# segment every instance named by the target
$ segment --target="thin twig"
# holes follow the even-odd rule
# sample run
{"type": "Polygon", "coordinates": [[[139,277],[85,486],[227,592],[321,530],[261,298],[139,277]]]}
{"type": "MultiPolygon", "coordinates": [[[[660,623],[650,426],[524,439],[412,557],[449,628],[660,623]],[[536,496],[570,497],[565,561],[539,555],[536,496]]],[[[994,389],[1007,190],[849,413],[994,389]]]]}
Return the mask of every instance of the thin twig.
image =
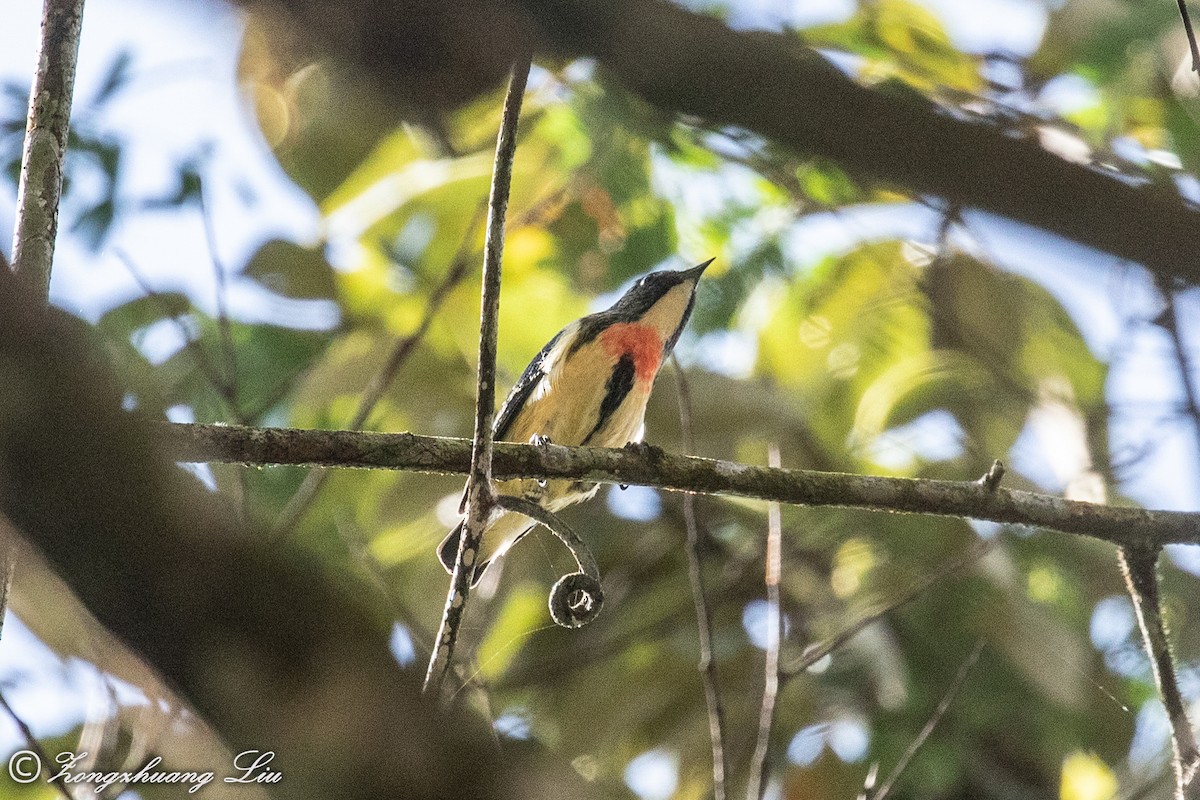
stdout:
{"type": "MultiPolygon", "coordinates": [[[[448,270],[430,296],[419,324],[410,334],[397,340],[383,366],[371,379],[364,391],[356,411],[347,428],[353,430],[361,429],[402,367],[428,332],[433,320],[452,290],[465,278],[469,270],[475,231],[487,206],[482,202],[469,224],[448,270]]],[[[285,535],[293,529],[311,506],[328,478],[327,470],[316,468],[310,471],[273,524],[271,534],[275,536],[285,535]]]]}
{"type": "MultiPolygon", "coordinates": [[[[687,555],[689,567],[689,576],[697,622],[699,645],[698,668],[703,686],[711,746],[714,800],[723,800],[727,795],[727,778],[729,771],[724,743],[724,710],[718,688],[717,666],[712,649],[712,617],[705,590],[700,552],[700,538],[695,509],[695,494],[689,492],[683,495],[683,512],[687,533],[687,555]]],[[[672,363],[676,377],[682,438],[685,451],[693,454],[695,445],[692,423],[692,408],[690,390],[686,376],[673,352],[672,363]]]]}
{"type": "MultiPolygon", "coordinates": [[[[26,723],[15,711],[11,706],[4,695],[0,692],[0,705],[20,730],[28,749],[34,753],[40,762],[39,769],[50,769],[55,762],[50,758],[40,742],[26,723]]],[[[70,790],[61,777],[49,781],[69,800],[75,800],[70,790]]],[[[9,765],[10,775],[15,765],[15,761],[10,761],[9,765]]],[[[56,778],[53,774],[50,778],[56,778]]]]}
{"type": "Polygon", "coordinates": [[[184,347],[192,356],[198,368],[224,403],[229,414],[244,425],[247,418],[240,415],[227,384],[199,340],[192,333],[169,305],[164,297],[149,284],[132,259],[124,250],[118,248],[114,250],[117,259],[121,261],[145,295],[158,306],[162,314],[174,324],[183,339],[184,347]]]}
{"type": "Polygon", "coordinates": [[[527,54],[512,69],[499,132],[488,207],[488,219],[482,280],[479,356],[475,424],[472,439],[472,453],[467,492],[467,513],[441,624],[425,680],[425,690],[440,692],[450,665],[461,620],[468,598],[481,539],[494,507],[496,494],[492,479],[493,425],[495,406],[495,378],[499,299],[505,218],[509,194],[519,115],[531,63],[527,54]]]}
{"type": "Polygon", "coordinates": [[[1175,302],[1175,293],[1166,279],[1157,278],[1156,283],[1165,304],[1162,312],[1154,322],[1170,336],[1178,367],[1186,404],[1186,414],[1191,417],[1194,433],[1200,443],[1200,399],[1193,381],[1193,364],[1189,353],[1184,343],[1175,302]]]}
{"type": "Polygon", "coordinates": [[[11,547],[0,546],[0,636],[2,636],[4,624],[7,615],[8,601],[11,591],[15,569],[15,555],[11,547]]]}
{"type": "Polygon", "coordinates": [[[884,800],[901,776],[916,753],[929,737],[962,689],[970,672],[978,660],[986,640],[980,639],[962,664],[939,704],[922,729],[900,758],[886,780],[874,791],[869,794],[871,800],[884,800]]]}
{"type": "MultiPolygon", "coordinates": [[[[572,447],[501,442],[495,445],[493,472],[498,480],[517,478],[564,479],[651,487],[674,491],[736,496],[811,507],[828,506],[973,519],[1035,527],[1093,538],[1115,544],[1200,544],[1200,513],[1157,510],[1070,500],[1052,495],[1000,487],[992,491],[975,480],[963,481],[884,477],[792,469],[780,469],[666,453],[658,449],[572,447]]],[[[413,434],[287,429],[163,422],[157,430],[173,457],[179,461],[356,468],[380,468],[440,474],[469,474],[472,444],[469,440],[413,434]]]]}
{"type": "Polygon", "coordinates": [[[226,379],[225,384],[228,388],[231,402],[236,407],[238,403],[238,373],[230,319],[226,307],[227,278],[224,266],[218,254],[216,233],[207,200],[202,186],[200,193],[200,211],[204,233],[215,280],[215,296],[220,345],[220,350],[225,363],[226,379]]]}
{"type": "MultiPolygon", "coordinates": [[[[199,193],[199,208],[205,237],[215,281],[215,297],[220,352],[224,362],[225,379],[224,384],[228,394],[227,401],[236,419],[243,419],[240,409],[239,374],[231,324],[226,304],[228,287],[226,269],[219,256],[215,226],[202,183],[199,193]]],[[[249,521],[253,519],[253,510],[251,506],[248,471],[239,468],[236,472],[237,485],[240,492],[240,508],[243,520],[249,521]]]]}
{"type": "Polygon", "coordinates": [[[1192,59],[1192,71],[1200,71],[1200,51],[1185,0],[1177,0],[1178,5],[1181,16],[1188,40],[1192,59]]]}
{"type": "Polygon", "coordinates": [[[1185,703],[1179,691],[1176,672],[1160,601],[1157,562],[1160,548],[1154,546],[1130,547],[1119,549],[1119,562],[1135,611],[1155,680],[1172,728],[1173,766],[1176,778],[1176,800],[1185,798],[1200,756],[1200,749],[1186,712],[1185,703]]]}
{"type": "Polygon", "coordinates": [[[37,295],[47,300],[56,238],[71,106],[83,12],[83,0],[45,0],[38,57],[31,90],[17,196],[17,205],[12,248],[12,269],[38,288],[37,295]]]}
{"type": "Polygon", "coordinates": [[[801,673],[844,645],[860,632],[884,617],[915,599],[932,587],[976,562],[996,546],[996,540],[982,542],[969,550],[945,562],[918,581],[904,593],[876,611],[858,620],[834,636],[817,645],[810,646],[800,658],[783,668],[785,674],[792,675],[801,673]]]}
{"type": "MultiPolygon", "coordinates": [[[[776,501],[768,504],[768,532],[766,553],[765,580],[768,607],[767,634],[764,668],[764,688],[760,712],[757,742],[752,756],[747,794],[747,800],[760,800],[766,784],[767,758],[779,684],[780,645],[783,631],[783,621],[780,607],[781,547],[782,527],[780,506],[776,501]]],[[[779,451],[777,445],[771,445],[768,451],[768,465],[773,468],[781,467],[779,451]]]]}
{"type": "Polygon", "coordinates": [[[992,490],[999,488],[1001,482],[1006,473],[1006,467],[1000,460],[996,459],[986,473],[979,479],[979,483],[987,489],[992,490]]]}

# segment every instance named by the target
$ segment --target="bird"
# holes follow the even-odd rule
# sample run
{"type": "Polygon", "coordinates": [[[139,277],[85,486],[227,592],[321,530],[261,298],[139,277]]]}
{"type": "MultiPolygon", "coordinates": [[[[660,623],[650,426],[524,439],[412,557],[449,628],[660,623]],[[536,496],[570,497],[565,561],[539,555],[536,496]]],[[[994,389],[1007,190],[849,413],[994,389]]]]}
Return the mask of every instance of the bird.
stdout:
{"type": "MultiPolygon", "coordinates": [[[[680,337],[694,306],[698,282],[713,258],[690,269],[653,271],[640,278],[609,308],[574,321],[554,336],[530,362],[503,402],[493,427],[495,440],[524,443],[606,447],[620,447],[643,440],[646,407],[656,377],[680,337]]],[[[497,494],[520,496],[554,513],[595,496],[599,484],[567,480],[512,479],[497,482],[497,494]]],[[[474,561],[473,585],[479,582],[486,569],[538,524],[518,513],[497,509],[490,518],[474,561]]],[[[447,572],[453,573],[464,523],[460,521],[438,546],[438,557],[447,572]]]]}

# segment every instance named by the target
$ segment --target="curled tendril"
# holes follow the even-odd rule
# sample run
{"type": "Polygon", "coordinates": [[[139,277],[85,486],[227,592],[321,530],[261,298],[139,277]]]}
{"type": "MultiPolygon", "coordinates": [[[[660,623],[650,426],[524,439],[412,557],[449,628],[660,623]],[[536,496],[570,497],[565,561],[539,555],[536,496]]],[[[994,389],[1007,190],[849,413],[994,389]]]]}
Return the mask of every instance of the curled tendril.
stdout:
{"type": "Polygon", "coordinates": [[[594,558],[586,544],[568,525],[551,512],[524,498],[503,495],[497,498],[497,504],[506,510],[522,514],[540,523],[555,534],[570,550],[578,566],[578,571],[564,576],[552,588],[549,599],[550,612],[555,623],[563,627],[578,628],[591,622],[599,613],[603,605],[604,596],[599,573],[594,558]]]}
{"type": "Polygon", "coordinates": [[[586,625],[598,616],[603,606],[604,597],[600,581],[582,572],[576,572],[564,576],[557,581],[552,588],[549,599],[549,608],[553,621],[560,626],[568,628],[577,628],[586,625]]]}

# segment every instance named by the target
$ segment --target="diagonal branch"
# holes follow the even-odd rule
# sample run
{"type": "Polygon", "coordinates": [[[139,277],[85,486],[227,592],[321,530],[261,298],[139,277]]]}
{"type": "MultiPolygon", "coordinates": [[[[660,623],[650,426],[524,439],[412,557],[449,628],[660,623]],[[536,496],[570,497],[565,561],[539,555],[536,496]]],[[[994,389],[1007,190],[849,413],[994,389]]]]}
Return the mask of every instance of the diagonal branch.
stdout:
{"type": "Polygon", "coordinates": [[[1195,435],[1200,443],[1200,397],[1195,386],[1192,360],[1188,352],[1180,326],[1180,320],[1177,307],[1175,291],[1168,280],[1159,278],[1155,281],[1164,302],[1163,310],[1153,322],[1168,334],[1175,356],[1184,393],[1186,413],[1191,419],[1195,435]]]}
{"type": "Polygon", "coordinates": [[[441,624],[431,655],[424,689],[439,691],[449,670],[459,627],[469,596],[476,558],[483,534],[496,504],[496,493],[492,477],[493,423],[495,407],[495,378],[499,299],[505,221],[517,135],[517,125],[532,58],[525,54],[512,68],[498,137],[489,203],[482,283],[480,336],[476,410],[467,493],[467,517],[463,527],[441,624]]]}
{"type": "Polygon", "coordinates": [[[211,213],[202,184],[200,192],[200,214],[215,284],[215,305],[217,316],[219,343],[219,351],[224,362],[225,379],[223,383],[228,393],[228,401],[234,410],[236,416],[241,416],[239,401],[239,373],[231,323],[227,307],[228,286],[227,271],[218,254],[217,238],[211,213]]]}
{"type": "MultiPolygon", "coordinates": [[[[0,706],[18,728],[25,744],[34,757],[33,763],[38,765],[38,769],[46,768],[56,763],[50,757],[25,720],[19,716],[1,692],[0,694],[0,706]]],[[[19,754],[14,754],[9,763],[9,774],[15,780],[32,773],[32,769],[26,770],[25,765],[30,764],[30,759],[18,760],[19,754]]],[[[75,800],[74,796],[67,785],[59,775],[55,774],[47,778],[67,800],[75,800]]]]}
{"type": "Polygon", "coordinates": [[[1156,546],[1125,546],[1119,550],[1119,564],[1135,609],[1145,649],[1151,663],[1152,671],[1172,728],[1173,766],[1176,778],[1175,800],[1195,797],[1193,777],[1200,760],[1200,749],[1186,712],[1185,703],[1180,692],[1160,600],[1157,564],[1160,548],[1156,546]]]}
{"type": "Polygon", "coordinates": [[[888,778],[876,790],[866,793],[870,800],[885,800],[888,795],[914,756],[932,733],[964,686],[969,674],[979,658],[985,643],[985,639],[980,639],[961,665],[955,677],[927,722],[899,759],[888,778]]]}
{"type": "Polygon", "coordinates": [[[212,724],[233,751],[269,748],[277,755],[271,766],[284,773],[288,800],[361,799],[399,796],[497,798],[510,795],[511,758],[501,762],[488,734],[459,710],[442,708],[420,694],[420,670],[404,669],[388,648],[389,616],[344,571],[324,569],[309,551],[275,545],[241,523],[225,502],[207,492],[163,453],[154,423],[121,407],[124,393],[108,370],[104,351],[82,321],[38,303],[33,287],[11,279],[0,293],[0,357],[7,385],[24,389],[0,394],[0,545],[19,533],[39,551],[100,623],[134,650],[212,724]],[[26,397],[40,398],[36,408],[29,407],[26,397]],[[478,769],[461,770],[465,759],[478,769]]]}
{"type": "Polygon", "coordinates": [[[1192,71],[1200,71],[1200,47],[1198,47],[1197,40],[1186,4],[1186,0],[1177,0],[1180,13],[1187,37],[1192,58],[1192,71]]]}
{"type": "Polygon", "coordinates": [[[225,405],[228,413],[240,422],[246,422],[239,413],[227,382],[210,358],[202,343],[182,321],[166,300],[144,277],[128,253],[119,248],[114,251],[116,256],[126,268],[142,292],[158,306],[165,319],[169,319],[179,333],[186,349],[192,356],[197,368],[204,376],[215,393],[225,405]]]}
{"type": "Polygon", "coordinates": [[[919,580],[903,594],[871,613],[859,619],[831,638],[807,648],[800,658],[784,667],[786,674],[793,676],[802,672],[843,646],[860,632],[884,617],[915,599],[937,584],[973,564],[994,548],[997,540],[983,542],[967,551],[950,559],[919,580]]]}
{"type": "MultiPolygon", "coordinates": [[[[470,247],[483,209],[483,204],[469,224],[448,271],[429,297],[421,320],[411,333],[396,341],[383,366],[371,379],[364,391],[355,414],[347,427],[352,431],[362,428],[399,371],[424,338],[434,319],[449,294],[466,276],[469,266],[470,247]]],[[[329,474],[323,469],[314,469],[307,475],[272,526],[272,535],[281,536],[292,530],[308,509],[323,487],[329,474]]]]}
{"type": "MultiPolygon", "coordinates": [[[[1120,545],[1189,543],[1200,544],[1200,513],[1153,510],[1069,500],[1057,496],[999,487],[992,489],[981,482],[882,477],[757,466],[671,454],[655,449],[568,447],[550,444],[534,445],[500,442],[494,446],[493,476],[501,480],[518,477],[583,480],[595,482],[649,486],[675,491],[738,496],[804,506],[829,506],[966,518],[1032,526],[1095,538],[1120,545]]],[[[157,427],[168,450],[179,461],[401,469],[425,473],[469,474],[472,447],[469,440],[412,434],[308,430],[193,424],[163,424],[157,427]]]]}

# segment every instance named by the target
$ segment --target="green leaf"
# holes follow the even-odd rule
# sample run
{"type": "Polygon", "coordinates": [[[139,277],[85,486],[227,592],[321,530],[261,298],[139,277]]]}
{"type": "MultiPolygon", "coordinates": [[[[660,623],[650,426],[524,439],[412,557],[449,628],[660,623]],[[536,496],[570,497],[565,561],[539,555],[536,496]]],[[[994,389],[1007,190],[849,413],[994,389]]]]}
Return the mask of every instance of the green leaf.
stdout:
{"type": "Polygon", "coordinates": [[[190,298],[179,292],[164,292],[156,294],[140,296],[114,308],[102,315],[96,325],[105,335],[128,336],[134,331],[165,318],[179,317],[187,313],[191,307],[190,298]]]}
{"type": "Polygon", "coordinates": [[[333,270],[319,250],[305,247],[284,240],[272,240],[263,245],[245,267],[244,274],[274,292],[287,297],[301,299],[328,299],[336,296],[336,284],[333,270]]]}

